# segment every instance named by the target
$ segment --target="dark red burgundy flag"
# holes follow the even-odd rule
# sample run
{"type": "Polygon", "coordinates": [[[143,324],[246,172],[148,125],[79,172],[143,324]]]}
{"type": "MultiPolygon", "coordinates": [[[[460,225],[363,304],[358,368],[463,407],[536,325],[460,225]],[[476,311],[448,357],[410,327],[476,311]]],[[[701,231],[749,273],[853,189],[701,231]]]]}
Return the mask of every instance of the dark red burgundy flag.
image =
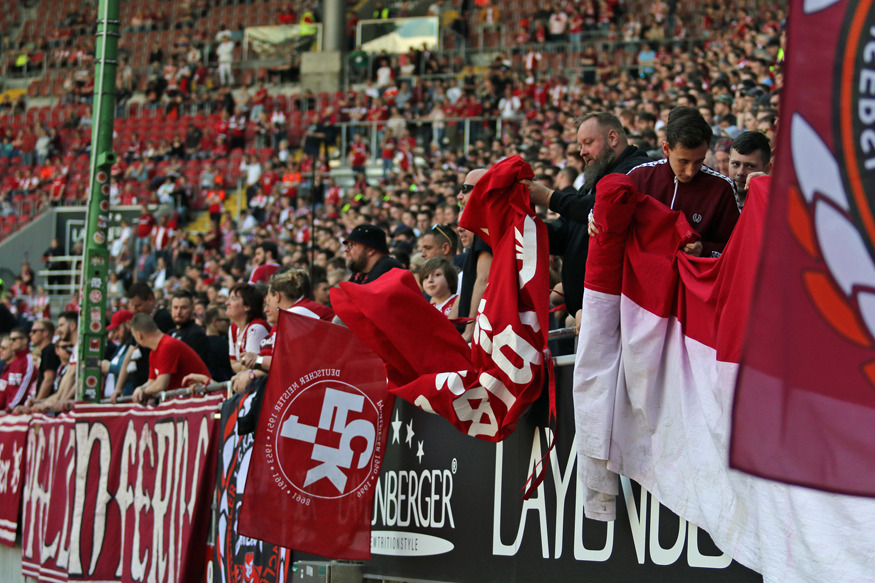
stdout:
{"type": "Polygon", "coordinates": [[[872,50],[875,15],[871,1],[808,0],[790,3],[789,34],[776,169],[770,196],[763,247],[734,406],[731,465],[757,475],[841,493],[875,495],[875,242],[875,110],[872,50]]]}
{"type": "Polygon", "coordinates": [[[532,168],[517,155],[497,163],[479,180],[464,211],[461,225],[482,237],[494,250],[486,289],[478,308],[471,348],[466,345],[449,321],[426,301],[409,271],[395,269],[366,285],[344,283],[331,291],[332,306],[343,321],[386,362],[391,392],[428,412],[439,414],[465,434],[489,441],[501,441],[515,430],[519,418],[544,389],[550,357],[547,351],[549,278],[549,254],[546,227],[532,212],[527,188],[518,181],[532,178],[532,168]]]}
{"type": "Polygon", "coordinates": [[[385,371],[381,360],[346,328],[315,319],[280,311],[274,357],[258,426],[238,524],[238,533],[299,551],[340,559],[370,559],[370,527],[374,489],[382,463],[393,399],[387,391],[385,371]]]}
{"type": "Polygon", "coordinates": [[[24,455],[30,416],[10,416],[4,416],[0,422],[0,543],[10,547],[14,547],[18,523],[19,510],[24,482],[24,455]]]}

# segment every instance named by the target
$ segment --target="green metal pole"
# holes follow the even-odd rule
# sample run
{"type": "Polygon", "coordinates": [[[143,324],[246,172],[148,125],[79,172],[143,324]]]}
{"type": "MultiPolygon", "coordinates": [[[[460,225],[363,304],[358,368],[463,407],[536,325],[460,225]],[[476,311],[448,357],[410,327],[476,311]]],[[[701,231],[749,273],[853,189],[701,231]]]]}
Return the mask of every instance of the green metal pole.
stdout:
{"type": "Polygon", "coordinates": [[[100,363],[106,343],[106,285],[109,267],[107,236],[109,206],[110,171],[117,158],[112,150],[112,142],[115,108],[115,87],[120,23],[119,18],[119,0],[99,0],[96,40],[95,69],[95,83],[93,107],[92,146],[89,174],[89,201],[87,211],[81,286],[82,285],[83,310],[80,316],[78,353],[79,359],[78,400],[99,401],[102,384],[100,363]]]}

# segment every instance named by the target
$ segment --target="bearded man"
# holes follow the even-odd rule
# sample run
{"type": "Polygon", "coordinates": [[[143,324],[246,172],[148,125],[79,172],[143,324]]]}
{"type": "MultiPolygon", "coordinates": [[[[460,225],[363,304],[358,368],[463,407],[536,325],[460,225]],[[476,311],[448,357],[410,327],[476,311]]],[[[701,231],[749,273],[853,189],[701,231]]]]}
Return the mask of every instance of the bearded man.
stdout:
{"type": "Polygon", "coordinates": [[[389,253],[385,231],[374,225],[362,224],[356,226],[343,242],[347,267],[352,273],[350,280],[355,283],[368,283],[376,279],[393,268],[402,267],[389,253]]]}
{"type": "Polygon", "coordinates": [[[532,202],[545,206],[560,215],[558,219],[547,224],[551,254],[563,256],[563,263],[561,277],[568,313],[575,316],[575,328],[579,330],[589,238],[587,231],[588,216],[594,205],[598,180],[611,173],[626,173],[633,168],[651,160],[643,151],[628,143],[622,123],[615,115],[607,112],[591,112],[578,119],[577,141],[584,164],[584,182],[580,190],[567,189],[560,191],[552,190],[540,183],[527,181],[532,202]]]}

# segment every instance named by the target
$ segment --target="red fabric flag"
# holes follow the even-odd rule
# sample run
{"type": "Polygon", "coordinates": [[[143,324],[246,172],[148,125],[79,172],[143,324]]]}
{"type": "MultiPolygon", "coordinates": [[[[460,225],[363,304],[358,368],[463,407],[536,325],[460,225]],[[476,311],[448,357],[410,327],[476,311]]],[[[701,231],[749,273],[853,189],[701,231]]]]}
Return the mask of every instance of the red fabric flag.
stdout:
{"type": "MultiPolygon", "coordinates": [[[[875,500],[832,494],[755,477],[728,468],[730,416],[746,317],[753,296],[757,258],[761,252],[768,179],[755,179],[737,227],[720,258],[693,258],[679,251],[692,234],[684,216],[635,191],[625,175],[611,175],[599,182],[594,217],[601,233],[590,241],[581,331],[574,372],[574,397],[578,450],[578,474],[585,493],[584,508],[588,517],[609,521],[616,516],[617,473],[633,479],[671,510],[710,534],[716,545],[730,557],[763,574],[764,581],[870,581],[875,545],[872,537],[860,536],[875,519],[875,500]]],[[[760,422],[775,427],[775,421],[760,418],[760,422]]]]}
{"type": "Polygon", "coordinates": [[[53,417],[33,414],[27,445],[27,466],[22,515],[22,570],[26,576],[50,583],[69,580],[129,583],[149,580],[158,583],[202,580],[215,474],[216,424],[213,418],[222,395],[176,399],[148,408],[137,405],[78,404],[72,412],[53,417]]]}
{"type": "Polygon", "coordinates": [[[393,399],[386,390],[385,372],[381,361],[346,328],[315,319],[280,311],[273,363],[277,364],[269,376],[238,522],[238,533],[299,551],[340,559],[370,559],[370,527],[374,489],[382,462],[388,430],[388,419],[393,399]]]}
{"type": "Polygon", "coordinates": [[[514,431],[519,417],[540,394],[548,377],[545,367],[548,326],[549,272],[546,228],[531,210],[527,188],[517,182],[533,176],[530,166],[517,156],[498,163],[479,180],[463,213],[462,226],[480,235],[494,249],[487,287],[479,307],[471,349],[467,347],[451,324],[423,298],[410,273],[396,269],[367,285],[341,284],[340,289],[331,289],[332,305],[343,321],[386,362],[391,392],[423,409],[443,416],[462,432],[489,441],[499,441],[514,431]]]}
{"type": "Polygon", "coordinates": [[[24,455],[30,416],[9,416],[0,417],[0,543],[10,547],[14,546],[24,479],[24,455]]]}
{"type": "Polygon", "coordinates": [[[781,120],[776,171],[770,197],[763,248],[735,403],[731,465],[757,475],[836,492],[875,496],[875,257],[875,167],[872,156],[871,54],[873,15],[870,2],[823,0],[791,3],[786,86],[782,89],[781,120]]]}

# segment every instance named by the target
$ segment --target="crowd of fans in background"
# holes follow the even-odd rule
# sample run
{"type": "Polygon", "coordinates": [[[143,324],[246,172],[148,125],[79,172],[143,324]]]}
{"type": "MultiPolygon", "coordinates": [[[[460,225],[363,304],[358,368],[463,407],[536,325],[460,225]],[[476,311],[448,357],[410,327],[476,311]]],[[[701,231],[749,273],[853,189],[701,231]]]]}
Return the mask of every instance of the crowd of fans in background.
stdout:
{"type": "MultiPolygon", "coordinates": [[[[135,313],[150,314],[161,334],[188,336],[176,331],[197,326],[202,360],[213,380],[233,380],[238,389],[267,369],[254,360],[270,331],[271,310],[289,307],[303,298],[329,310],[329,289],[359,271],[351,254],[362,228],[377,227],[386,237],[386,254],[418,276],[437,307],[449,316],[467,316],[450,296],[479,276],[476,266],[458,278],[468,255],[481,256],[475,240],[458,226],[459,196],[472,170],[486,168],[505,157],[519,155],[531,164],[537,182],[552,190],[578,191],[586,180],[576,118],[589,112],[610,111],[621,121],[627,141],[655,159],[662,158],[668,112],[677,106],[697,108],[714,132],[704,163],[733,178],[742,190],[746,174],[729,169],[730,145],[747,131],[762,134],[774,149],[782,78],[784,10],[781,6],[729,9],[721,3],[696,3],[681,10],[675,2],[592,1],[543,4],[515,32],[525,52],[498,52],[489,67],[466,66],[456,75],[440,75],[452,69],[451,58],[429,49],[365,59],[359,83],[323,101],[310,92],[284,97],[266,77],[251,87],[231,88],[232,78],[220,78],[183,46],[156,60],[143,107],[157,110],[158,119],[181,120],[180,134],[157,143],[130,135],[112,174],[111,204],[141,204],[136,224],[122,223],[111,243],[113,267],[108,286],[113,340],[132,349],[121,357],[108,353],[106,369],[117,371],[106,395],[131,394],[149,379],[127,380],[132,354],[147,350],[134,336],[158,347],[156,332],[146,323],[131,324],[135,313]],[[247,203],[239,216],[225,209],[223,202],[238,177],[247,203]],[[270,301],[273,273],[294,273],[296,288],[279,287],[287,302],[270,301]],[[581,68],[559,70],[543,65],[570,47],[581,68]],[[212,226],[203,233],[185,230],[194,210],[207,211],[212,226]],[[336,128],[340,122],[364,122],[351,128],[344,152],[336,128]],[[584,42],[584,32],[604,32],[598,44],[584,42]],[[305,112],[305,126],[292,126],[292,111],[305,112]],[[261,329],[252,345],[245,343],[248,332],[261,329]],[[354,171],[351,181],[338,179],[348,167],[354,171]],[[178,77],[181,68],[193,73],[188,82],[178,77]],[[464,132],[464,118],[477,120],[464,132]]],[[[41,192],[41,205],[77,200],[67,193],[76,157],[89,151],[84,129],[91,124],[87,100],[72,107],[67,138],[61,139],[60,128],[39,125],[6,135],[0,156],[22,158],[22,164],[5,174],[3,193],[41,192]],[[22,144],[22,134],[31,132],[32,143],[22,144]]],[[[46,304],[23,267],[19,281],[5,291],[15,322],[11,337],[54,325],[46,304]]],[[[562,310],[561,257],[552,258],[557,327],[572,323],[574,314],[562,310]]],[[[75,297],[55,329],[59,354],[76,339],[65,335],[78,308],[75,297]]],[[[480,24],[499,23],[498,6],[486,1],[477,14],[480,24]]],[[[442,15],[444,0],[436,0],[428,12],[442,15]]],[[[558,218],[555,212],[538,207],[546,221],[558,218]]]]}

